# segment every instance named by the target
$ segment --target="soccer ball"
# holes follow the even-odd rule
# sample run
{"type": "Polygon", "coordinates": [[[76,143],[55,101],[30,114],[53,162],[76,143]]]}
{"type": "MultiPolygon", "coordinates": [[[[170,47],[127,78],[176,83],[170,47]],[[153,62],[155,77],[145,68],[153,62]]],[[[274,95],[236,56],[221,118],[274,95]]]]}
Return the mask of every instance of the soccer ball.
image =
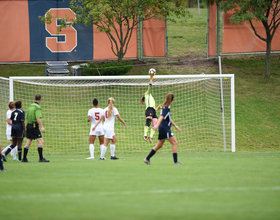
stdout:
{"type": "Polygon", "coordinates": [[[155,73],[156,75],[156,70],[153,68],[152,67],[149,71],[149,74],[151,78],[154,77],[155,73]]]}

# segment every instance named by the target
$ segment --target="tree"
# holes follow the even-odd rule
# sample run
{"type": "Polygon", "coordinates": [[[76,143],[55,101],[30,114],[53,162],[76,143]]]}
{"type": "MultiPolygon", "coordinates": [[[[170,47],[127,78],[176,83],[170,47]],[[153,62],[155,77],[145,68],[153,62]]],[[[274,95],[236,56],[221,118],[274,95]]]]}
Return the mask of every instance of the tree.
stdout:
{"type": "MultiPolygon", "coordinates": [[[[237,23],[245,22],[249,22],[256,36],[260,39],[266,42],[266,55],[265,74],[265,78],[270,78],[271,49],[271,45],[273,37],[280,23],[280,0],[257,0],[259,1],[253,0],[218,0],[215,2],[220,3],[221,8],[226,12],[231,10],[235,11],[231,18],[231,22],[237,23]],[[253,20],[260,21],[264,28],[266,33],[266,37],[260,36],[256,30],[252,22],[253,20]]],[[[209,1],[213,3],[213,0],[209,1]]]]}
{"type": "MultiPolygon", "coordinates": [[[[77,23],[81,23],[87,26],[90,25],[96,25],[100,31],[105,32],[111,44],[111,49],[118,59],[118,62],[122,62],[122,60],[127,51],[128,45],[132,35],[133,28],[143,21],[151,19],[157,19],[175,21],[168,15],[175,14],[179,19],[180,15],[184,17],[190,14],[183,6],[175,7],[173,0],[71,0],[70,7],[75,14],[76,12],[76,20],[71,20],[70,25],[74,25],[77,23]],[[112,34],[112,30],[116,33],[117,38],[112,34]]],[[[40,15],[41,22],[44,23],[50,24],[54,18],[52,14],[48,13],[46,17],[40,15]]],[[[61,21],[61,25],[58,29],[58,31],[70,24],[67,23],[68,18],[56,18],[61,21]]]]}

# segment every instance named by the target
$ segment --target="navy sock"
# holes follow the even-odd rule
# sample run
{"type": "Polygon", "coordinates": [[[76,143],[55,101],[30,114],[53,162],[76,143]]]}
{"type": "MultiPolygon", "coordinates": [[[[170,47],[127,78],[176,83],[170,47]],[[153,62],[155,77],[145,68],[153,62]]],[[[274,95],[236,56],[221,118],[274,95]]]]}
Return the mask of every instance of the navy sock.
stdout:
{"type": "Polygon", "coordinates": [[[21,162],[22,158],[22,151],[18,151],[18,158],[21,162]]]}
{"type": "Polygon", "coordinates": [[[3,170],[4,169],[3,165],[2,154],[0,154],[0,170],[3,170]]]}
{"type": "Polygon", "coordinates": [[[146,158],[147,160],[151,160],[149,159],[157,152],[152,149],[148,156],[146,158]]]}
{"type": "Polygon", "coordinates": [[[175,163],[178,161],[177,157],[177,153],[173,153],[174,164],[175,163]]]}
{"type": "Polygon", "coordinates": [[[6,150],[5,155],[7,156],[11,151],[14,147],[11,147],[14,145],[10,145],[10,147],[6,150]]]}

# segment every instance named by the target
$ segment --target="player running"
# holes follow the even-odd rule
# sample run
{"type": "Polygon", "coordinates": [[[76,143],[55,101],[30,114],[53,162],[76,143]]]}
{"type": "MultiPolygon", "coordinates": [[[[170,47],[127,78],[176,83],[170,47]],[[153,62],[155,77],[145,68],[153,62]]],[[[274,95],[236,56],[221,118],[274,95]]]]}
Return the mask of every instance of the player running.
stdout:
{"type": "MultiPolygon", "coordinates": [[[[11,141],[10,142],[10,143],[7,147],[2,150],[2,154],[4,154],[13,143],[13,140],[11,136],[12,126],[12,122],[10,118],[11,116],[12,111],[14,111],[15,107],[15,103],[14,101],[10,101],[8,105],[9,109],[6,113],[6,132],[7,140],[11,141]]],[[[14,147],[10,153],[13,158],[13,160],[18,161],[17,156],[17,147],[18,146],[14,147]]],[[[3,157],[4,161],[6,161],[6,159],[7,158],[3,157]]]]}
{"type": "Polygon", "coordinates": [[[5,169],[3,165],[2,152],[1,143],[0,145],[0,172],[5,172],[9,171],[5,169]]]}
{"type": "Polygon", "coordinates": [[[15,106],[16,108],[11,114],[10,120],[12,121],[12,127],[11,136],[13,140],[13,142],[3,155],[4,157],[5,158],[11,151],[13,149],[17,146],[16,145],[18,146],[18,155],[19,161],[21,161],[22,153],[22,146],[23,138],[24,138],[26,134],[25,129],[25,122],[24,124],[25,118],[25,112],[21,109],[22,105],[22,102],[19,100],[15,102],[15,106]]]}
{"type": "Polygon", "coordinates": [[[178,126],[171,120],[171,113],[170,109],[171,105],[174,100],[174,94],[172,93],[168,93],[166,97],[166,101],[164,102],[160,117],[157,124],[151,129],[157,130],[155,129],[159,128],[159,132],[158,141],[155,147],[154,147],[146,158],[144,158],[144,162],[149,165],[151,164],[150,162],[150,158],[162,147],[166,139],[172,144],[172,148],[174,164],[180,164],[182,163],[178,162],[177,155],[177,147],[178,143],[174,135],[170,129],[172,124],[178,131],[180,130],[178,126]]]}
{"type": "Polygon", "coordinates": [[[95,126],[100,118],[101,119],[104,120],[104,113],[103,109],[99,108],[98,105],[98,101],[95,97],[92,102],[94,107],[92,108],[88,111],[88,117],[87,121],[90,122],[91,120],[91,127],[89,135],[89,145],[90,157],[86,158],[87,159],[94,159],[94,143],[97,136],[99,139],[100,146],[100,150],[102,150],[104,143],[104,133],[103,126],[102,122],[100,123],[95,127],[95,126]],[[94,126],[95,128],[93,132],[93,130],[94,126]]]}

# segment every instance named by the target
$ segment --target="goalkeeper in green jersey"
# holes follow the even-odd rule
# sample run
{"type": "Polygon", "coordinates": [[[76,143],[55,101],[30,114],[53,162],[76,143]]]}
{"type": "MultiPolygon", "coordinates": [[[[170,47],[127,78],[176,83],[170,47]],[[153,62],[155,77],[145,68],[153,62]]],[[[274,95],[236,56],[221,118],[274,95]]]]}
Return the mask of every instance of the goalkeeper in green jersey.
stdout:
{"type": "Polygon", "coordinates": [[[145,141],[149,140],[150,143],[152,143],[152,139],[155,132],[155,130],[151,129],[150,130],[150,134],[148,137],[148,131],[151,124],[154,126],[157,124],[157,120],[158,118],[155,111],[161,108],[161,106],[155,107],[155,101],[151,93],[152,91],[152,83],[153,77],[151,77],[150,80],[149,84],[148,89],[144,94],[141,100],[141,103],[146,105],[146,109],[145,113],[146,117],[146,123],[144,127],[144,134],[143,138],[145,141]]]}

